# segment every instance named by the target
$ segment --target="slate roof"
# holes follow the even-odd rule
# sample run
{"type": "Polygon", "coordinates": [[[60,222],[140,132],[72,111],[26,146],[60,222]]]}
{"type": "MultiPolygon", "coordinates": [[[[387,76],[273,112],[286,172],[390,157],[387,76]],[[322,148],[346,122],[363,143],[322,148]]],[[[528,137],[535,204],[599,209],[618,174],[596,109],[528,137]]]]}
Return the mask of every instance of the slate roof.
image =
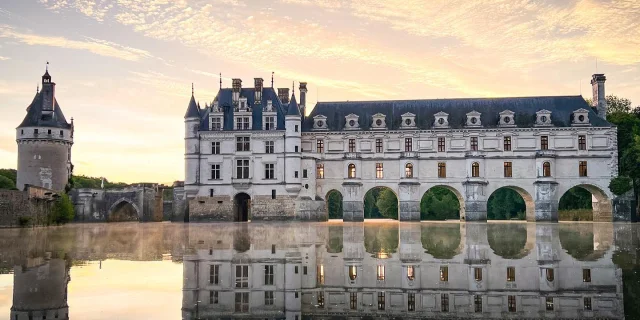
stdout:
{"type": "Polygon", "coordinates": [[[295,96],[295,92],[292,96],[288,106],[287,116],[292,115],[297,116],[301,116],[300,110],[297,103],[295,96]]]}
{"type": "Polygon", "coordinates": [[[347,115],[354,114],[359,116],[359,125],[362,130],[368,130],[371,126],[373,121],[372,116],[378,113],[384,113],[389,130],[401,129],[401,114],[412,113],[416,115],[416,124],[418,130],[428,130],[433,127],[434,115],[439,112],[447,112],[450,129],[464,128],[466,123],[466,113],[476,111],[481,113],[480,119],[483,128],[491,128],[498,127],[499,113],[505,110],[512,110],[515,114],[515,120],[517,127],[534,127],[537,111],[545,109],[552,112],[551,117],[554,127],[570,127],[574,111],[582,108],[589,111],[589,118],[592,126],[599,127],[612,127],[610,123],[599,117],[581,96],[542,96],[536,97],[478,98],[412,100],[372,101],[324,102],[318,102],[310,115],[305,118],[303,125],[303,131],[312,131],[314,119],[319,114],[327,117],[326,121],[329,131],[340,131],[344,130],[347,115]]]}
{"type": "Polygon", "coordinates": [[[56,98],[54,99],[55,103],[53,115],[49,116],[42,114],[42,107],[43,91],[39,91],[27,109],[27,113],[24,119],[18,128],[27,127],[33,127],[37,126],[44,127],[48,127],[64,129],[70,129],[71,125],[67,122],[56,98]]]}
{"type": "Polygon", "coordinates": [[[185,114],[184,118],[199,118],[200,116],[200,110],[197,104],[196,105],[195,97],[192,95],[185,114]]]}

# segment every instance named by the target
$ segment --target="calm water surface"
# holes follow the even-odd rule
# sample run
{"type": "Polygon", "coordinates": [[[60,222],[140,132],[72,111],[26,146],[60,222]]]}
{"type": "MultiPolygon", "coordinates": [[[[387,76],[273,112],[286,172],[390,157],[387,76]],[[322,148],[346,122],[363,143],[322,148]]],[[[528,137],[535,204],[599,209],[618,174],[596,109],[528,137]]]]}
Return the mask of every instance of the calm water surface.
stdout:
{"type": "Polygon", "coordinates": [[[640,319],[639,224],[583,223],[537,224],[527,223],[414,223],[380,222],[352,223],[330,222],[324,223],[174,224],[164,223],[79,224],[48,228],[0,230],[0,319],[202,319],[235,318],[280,319],[413,318],[481,318],[628,319],[640,319]]]}

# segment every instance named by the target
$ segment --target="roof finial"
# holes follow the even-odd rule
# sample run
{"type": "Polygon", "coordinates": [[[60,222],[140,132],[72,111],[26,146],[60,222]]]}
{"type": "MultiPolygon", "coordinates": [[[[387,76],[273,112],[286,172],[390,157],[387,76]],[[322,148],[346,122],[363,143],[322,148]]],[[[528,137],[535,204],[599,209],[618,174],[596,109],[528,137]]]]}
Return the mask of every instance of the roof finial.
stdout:
{"type": "Polygon", "coordinates": [[[220,72],[219,75],[219,79],[220,85],[220,89],[222,89],[222,77],[220,72]]]}
{"type": "Polygon", "coordinates": [[[49,63],[50,62],[46,61],[46,72],[48,72],[48,67],[49,63]]]}
{"type": "Polygon", "coordinates": [[[272,89],[274,86],[274,72],[272,71],[271,84],[272,89]]]}
{"type": "Polygon", "coordinates": [[[39,92],[39,84],[37,84],[37,87],[36,94],[40,93],[39,92]]]}
{"type": "Polygon", "coordinates": [[[295,94],[295,81],[292,81],[292,94],[295,94]]]}
{"type": "Polygon", "coordinates": [[[194,96],[194,85],[192,82],[192,96],[194,96]]]}

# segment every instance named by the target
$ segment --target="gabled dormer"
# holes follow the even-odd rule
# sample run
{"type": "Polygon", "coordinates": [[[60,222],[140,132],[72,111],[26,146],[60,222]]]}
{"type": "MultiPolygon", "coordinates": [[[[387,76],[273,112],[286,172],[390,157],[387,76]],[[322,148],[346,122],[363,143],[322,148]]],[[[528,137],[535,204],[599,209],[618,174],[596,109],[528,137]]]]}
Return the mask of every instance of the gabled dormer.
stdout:
{"type": "Polygon", "coordinates": [[[246,97],[240,97],[238,103],[237,107],[235,109],[236,112],[251,112],[252,110],[252,108],[248,105],[248,101],[246,97]]]}
{"type": "Polygon", "coordinates": [[[433,127],[436,128],[449,128],[449,124],[448,119],[449,114],[446,113],[442,111],[437,113],[434,116],[434,120],[433,127]]]}
{"type": "Polygon", "coordinates": [[[246,97],[239,97],[238,104],[235,109],[234,116],[234,128],[237,130],[252,130],[252,109],[248,106],[246,97]]]}
{"type": "Polygon", "coordinates": [[[513,111],[509,110],[505,110],[499,113],[499,121],[498,125],[501,127],[515,127],[515,114],[513,111]]]}
{"type": "Polygon", "coordinates": [[[482,127],[480,116],[481,116],[481,113],[474,110],[466,114],[466,126],[475,128],[476,127],[482,127]]]}
{"type": "Polygon", "coordinates": [[[209,119],[209,130],[214,131],[219,131],[223,129],[223,111],[218,102],[217,97],[216,98],[210,108],[209,119]]]}
{"type": "Polygon", "coordinates": [[[272,100],[268,100],[267,99],[266,104],[263,108],[262,117],[262,129],[265,130],[276,130],[277,128],[277,114],[276,110],[273,105],[272,100]]]}
{"type": "Polygon", "coordinates": [[[346,116],[345,117],[345,130],[358,130],[360,129],[359,124],[359,116],[355,114],[350,114],[346,116]]]}
{"type": "Polygon", "coordinates": [[[551,115],[551,111],[549,111],[545,109],[536,112],[536,119],[535,126],[538,127],[552,126],[551,115]]]}
{"type": "Polygon", "coordinates": [[[371,129],[374,130],[383,130],[387,128],[386,121],[386,115],[385,115],[381,113],[378,113],[372,116],[372,120],[371,129]]]}
{"type": "Polygon", "coordinates": [[[402,120],[401,127],[403,129],[415,129],[416,127],[416,123],[415,119],[416,115],[412,113],[407,112],[407,113],[401,115],[402,120]]]}
{"type": "Polygon", "coordinates": [[[571,124],[573,126],[590,126],[589,111],[585,109],[581,108],[582,109],[575,110],[572,115],[572,119],[571,124]]]}
{"type": "Polygon", "coordinates": [[[313,125],[313,129],[316,130],[328,130],[327,119],[327,117],[323,115],[317,115],[313,117],[314,122],[313,125]]]}

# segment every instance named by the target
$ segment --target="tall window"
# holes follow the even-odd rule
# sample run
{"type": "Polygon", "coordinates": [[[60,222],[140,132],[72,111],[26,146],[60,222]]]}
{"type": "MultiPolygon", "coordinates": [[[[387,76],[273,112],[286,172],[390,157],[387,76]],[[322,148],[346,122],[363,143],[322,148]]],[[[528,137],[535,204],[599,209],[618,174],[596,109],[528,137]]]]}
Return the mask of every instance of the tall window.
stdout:
{"type": "Polygon", "coordinates": [[[378,153],[382,153],[383,151],[383,140],[378,138],[375,142],[376,146],[376,152],[378,153]]]}
{"type": "Polygon", "coordinates": [[[438,140],[438,151],[440,152],[444,152],[445,150],[445,137],[439,137],[438,140]]]}
{"type": "Polygon", "coordinates": [[[352,310],[356,310],[357,308],[357,292],[351,292],[350,295],[350,309],[352,310]]]}
{"type": "Polygon", "coordinates": [[[213,180],[217,180],[221,179],[221,175],[220,164],[215,164],[211,165],[211,179],[213,180]]]}
{"type": "Polygon", "coordinates": [[[587,175],[587,161],[579,161],[579,176],[582,177],[586,177],[587,175]]]}
{"type": "Polygon", "coordinates": [[[356,280],[357,276],[357,267],[353,265],[351,266],[349,266],[349,277],[351,281],[352,281],[356,280]]]}
{"type": "Polygon", "coordinates": [[[219,265],[210,265],[209,272],[210,270],[209,279],[209,283],[211,284],[215,284],[215,285],[219,284],[219,265]]]}
{"type": "Polygon", "coordinates": [[[546,310],[549,311],[553,311],[554,309],[554,304],[553,297],[546,297],[546,310]]]}
{"type": "Polygon", "coordinates": [[[236,292],[235,295],[235,312],[241,312],[245,313],[249,311],[249,292],[236,292]]]}
{"type": "MultiPolygon", "coordinates": [[[[218,291],[210,291],[209,294],[209,303],[212,304],[218,304],[219,300],[219,296],[218,291]]],[[[57,319],[57,316],[56,317],[57,319]]]]}
{"type": "Polygon", "coordinates": [[[317,284],[320,285],[324,285],[325,277],[324,267],[322,264],[317,266],[317,284]]]}
{"type": "Polygon", "coordinates": [[[415,267],[411,265],[409,266],[407,266],[407,278],[410,282],[411,281],[415,280],[415,267]]]}
{"type": "Polygon", "coordinates": [[[247,159],[240,159],[236,161],[236,178],[239,179],[249,179],[249,160],[247,159]]]}
{"type": "Polygon", "coordinates": [[[517,311],[516,306],[516,297],[513,295],[509,295],[508,298],[508,311],[511,312],[515,312],[517,311]]]}
{"type": "Polygon", "coordinates": [[[578,138],[578,144],[579,150],[586,150],[586,136],[584,135],[579,135],[578,138]]]}
{"type": "Polygon", "coordinates": [[[552,268],[548,268],[545,270],[546,276],[546,280],[550,282],[553,282],[555,278],[554,275],[554,269],[552,268]]]}
{"type": "Polygon", "coordinates": [[[542,136],[540,137],[541,145],[541,150],[548,150],[548,136],[542,136]]]}
{"type": "Polygon", "coordinates": [[[482,312],[482,296],[478,295],[475,295],[474,298],[474,308],[476,313],[482,312]]]}
{"type": "Polygon", "coordinates": [[[504,151],[511,151],[512,148],[511,143],[511,137],[509,136],[505,136],[503,139],[503,147],[504,151]]]}
{"type": "Polygon", "coordinates": [[[507,281],[510,282],[514,282],[515,280],[516,272],[515,267],[507,267],[507,281]]]}
{"type": "Polygon", "coordinates": [[[275,117],[273,116],[266,116],[265,119],[265,130],[276,130],[275,119],[275,117]]]}
{"type": "Polygon", "coordinates": [[[236,120],[236,129],[239,130],[249,130],[250,128],[250,117],[237,117],[236,120]]]}
{"type": "Polygon", "coordinates": [[[378,310],[385,310],[385,293],[383,292],[379,292],[378,295],[378,310]]]}
{"type": "Polygon", "coordinates": [[[512,177],[512,162],[504,162],[504,177],[512,177]]]}
{"type": "Polygon", "coordinates": [[[543,165],[543,177],[550,177],[551,175],[551,166],[550,162],[544,162],[543,165]]]}
{"type": "Polygon", "coordinates": [[[235,287],[238,288],[247,288],[248,286],[248,265],[238,265],[236,266],[235,267],[236,271],[235,278],[235,287]]]}
{"type": "Polygon", "coordinates": [[[272,291],[266,291],[264,292],[265,298],[265,305],[273,305],[274,303],[274,292],[272,291]]]}
{"type": "Polygon", "coordinates": [[[212,154],[220,154],[221,150],[220,147],[220,143],[219,141],[217,142],[212,142],[212,154]]]}
{"type": "Polygon", "coordinates": [[[448,312],[449,310],[449,298],[448,294],[443,293],[442,295],[441,293],[441,311],[444,312],[448,312]]]}
{"type": "Polygon", "coordinates": [[[405,166],[405,177],[408,178],[413,178],[413,167],[412,163],[407,163],[405,166]]]}
{"type": "Polygon", "coordinates": [[[355,164],[349,164],[348,167],[348,178],[356,178],[356,168],[355,164]]]}
{"type": "Polygon", "coordinates": [[[477,151],[478,149],[478,137],[471,137],[470,140],[471,150],[473,151],[477,151]]]}
{"type": "Polygon", "coordinates": [[[590,297],[585,297],[584,300],[584,310],[592,310],[592,306],[591,299],[590,297]]]}
{"type": "Polygon", "coordinates": [[[583,282],[591,282],[591,270],[589,269],[583,269],[583,282]]]}
{"type": "Polygon", "coordinates": [[[446,163],[441,162],[439,163],[438,164],[438,177],[441,178],[445,178],[446,176],[446,163]]]}
{"type": "Polygon", "coordinates": [[[482,281],[483,277],[482,268],[474,268],[474,275],[475,281],[479,281],[478,282],[482,281]]]}
{"type": "Polygon", "coordinates": [[[385,279],[385,266],[383,265],[378,265],[377,267],[377,271],[376,276],[377,274],[377,280],[380,281],[384,281],[385,279]]]}
{"type": "Polygon", "coordinates": [[[211,120],[211,130],[213,131],[217,131],[222,130],[222,119],[219,117],[212,117],[211,120]]]}
{"type": "Polygon", "coordinates": [[[440,281],[447,282],[448,282],[448,266],[441,266],[440,269],[440,281]]]}
{"type": "Polygon", "coordinates": [[[324,292],[318,292],[318,298],[317,300],[319,309],[324,307],[324,292]]]}
{"type": "Polygon", "coordinates": [[[413,139],[411,138],[405,138],[405,151],[408,152],[413,151],[412,144],[413,139]]]}
{"type": "Polygon", "coordinates": [[[250,151],[250,137],[237,137],[236,140],[236,151],[250,151]]]}
{"type": "Polygon", "coordinates": [[[317,147],[317,153],[324,153],[324,140],[322,139],[317,139],[316,145],[317,147]]]}
{"type": "Polygon", "coordinates": [[[264,268],[264,284],[267,285],[273,285],[274,283],[274,265],[265,265],[264,268]]]}
{"type": "Polygon", "coordinates": [[[317,164],[316,171],[316,178],[319,179],[324,179],[324,165],[322,164],[317,164]]]}
{"type": "Polygon", "coordinates": [[[472,173],[472,177],[479,177],[479,163],[475,162],[472,165],[471,169],[472,173]]]}
{"type": "Polygon", "coordinates": [[[349,152],[354,152],[356,151],[355,140],[356,139],[349,139],[348,144],[348,148],[349,152]]]}
{"type": "Polygon", "coordinates": [[[415,311],[415,293],[408,293],[408,311],[415,311]]]}
{"type": "Polygon", "coordinates": [[[274,153],[274,141],[265,141],[265,153],[270,153],[270,154],[274,153]]]}
{"type": "Polygon", "coordinates": [[[376,178],[378,179],[382,179],[384,177],[383,168],[383,163],[376,163],[376,178]]]}

